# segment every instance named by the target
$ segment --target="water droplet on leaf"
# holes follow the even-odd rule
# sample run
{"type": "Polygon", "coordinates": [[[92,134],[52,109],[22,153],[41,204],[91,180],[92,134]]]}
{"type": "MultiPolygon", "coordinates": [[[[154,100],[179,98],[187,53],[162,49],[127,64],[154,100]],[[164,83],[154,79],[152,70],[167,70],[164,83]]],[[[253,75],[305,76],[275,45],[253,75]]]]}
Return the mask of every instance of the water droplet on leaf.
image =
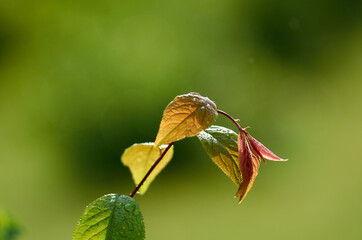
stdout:
{"type": "Polygon", "coordinates": [[[125,207],[126,211],[130,212],[134,211],[135,207],[135,205],[133,204],[126,204],[125,207]]]}

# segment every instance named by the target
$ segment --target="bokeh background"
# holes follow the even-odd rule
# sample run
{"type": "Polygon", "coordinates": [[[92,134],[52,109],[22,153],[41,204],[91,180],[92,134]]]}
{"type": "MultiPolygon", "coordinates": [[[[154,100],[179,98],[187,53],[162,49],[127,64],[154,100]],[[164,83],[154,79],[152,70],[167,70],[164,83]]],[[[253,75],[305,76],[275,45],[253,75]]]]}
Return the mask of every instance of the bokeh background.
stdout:
{"type": "MultiPolygon", "coordinates": [[[[290,160],[285,163],[271,162],[262,165],[253,188],[240,206],[233,197],[237,188],[209,159],[196,138],[190,138],[176,143],[174,159],[152,184],[146,195],[136,197],[143,211],[146,227],[146,238],[150,240],[223,239],[362,239],[361,113],[362,97],[362,0],[329,0],[311,1],[264,0],[258,1],[217,0],[102,1],[68,0],[40,1],[0,0],[0,207],[11,213],[23,227],[23,240],[58,240],[71,239],[73,229],[87,204],[106,193],[130,193],[134,187],[129,171],[119,161],[122,151],[132,144],[154,140],[164,108],[177,95],[195,91],[215,101],[219,108],[240,119],[242,126],[251,126],[250,133],[279,155],[290,160]]],[[[222,115],[216,124],[236,129],[222,115]]]]}

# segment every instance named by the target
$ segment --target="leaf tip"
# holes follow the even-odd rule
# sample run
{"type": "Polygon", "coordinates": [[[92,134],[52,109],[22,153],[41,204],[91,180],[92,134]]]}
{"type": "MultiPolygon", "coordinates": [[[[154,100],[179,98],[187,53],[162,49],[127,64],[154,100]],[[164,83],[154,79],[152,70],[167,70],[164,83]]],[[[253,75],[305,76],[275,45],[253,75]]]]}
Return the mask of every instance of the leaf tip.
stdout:
{"type": "Polygon", "coordinates": [[[237,198],[239,198],[238,203],[240,205],[242,201],[243,201],[247,193],[248,192],[243,191],[241,188],[241,186],[240,186],[237,192],[234,197],[237,198]]]}

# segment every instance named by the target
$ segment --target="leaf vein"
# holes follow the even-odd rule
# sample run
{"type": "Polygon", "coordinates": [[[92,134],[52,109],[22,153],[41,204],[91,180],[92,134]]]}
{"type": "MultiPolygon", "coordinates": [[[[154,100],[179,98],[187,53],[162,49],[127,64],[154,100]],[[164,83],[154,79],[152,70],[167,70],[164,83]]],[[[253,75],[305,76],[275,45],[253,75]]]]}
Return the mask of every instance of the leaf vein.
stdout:
{"type": "Polygon", "coordinates": [[[98,232],[92,235],[89,239],[89,240],[93,238],[105,230],[108,226],[106,226],[103,228],[98,232]]]}
{"type": "Polygon", "coordinates": [[[86,229],[85,231],[84,229],[84,233],[88,232],[90,229],[91,228],[95,226],[101,224],[99,223],[103,222],[108,218],[110,217],[108,216],[103,219],[92,225],[89,225],[86,229]]]}

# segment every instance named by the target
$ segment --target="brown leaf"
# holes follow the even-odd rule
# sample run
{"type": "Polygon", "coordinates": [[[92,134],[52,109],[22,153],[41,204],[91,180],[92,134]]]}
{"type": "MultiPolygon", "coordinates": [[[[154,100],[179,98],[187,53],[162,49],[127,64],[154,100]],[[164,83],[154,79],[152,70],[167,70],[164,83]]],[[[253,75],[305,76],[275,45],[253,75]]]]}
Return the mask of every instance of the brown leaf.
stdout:
{"type": "Polygon", "coordinates": [[[191,137],[197,135],[201,131],[209,127],[215,122],[218,115],[216,105],[211,100],[206,97],[201,96],[197,93],[190,93],[175,97],[175,99],[168,105],[164,111],[163,116],[157,136],[155,142],[155,148],[162,144],[166,144],[180,140],[186,137],[191,137]]]}
{"type": "Polygon", "coordinates": [[[239,197],[239,203],[241,203],[252,186],[255,179],[258,173],[260,163],[259,159],[257,155],[250,146],[247,138],[246,133],[240,131],[238,139],[239,157],[239,162],[240,170],[242,174],[242,181],[236,194],[236,197],[239,197]]]}
{"type": "Polygon", "coordinates": [[[264,158],[274,161],[286,161],[289,159],[283,159],[279,157],[272,152],[261,143],[255,139],[248,133],[247,132],[247,136],[250,142],[251,146],[255,151],[264,161],[265,162],[264,158]]]}

